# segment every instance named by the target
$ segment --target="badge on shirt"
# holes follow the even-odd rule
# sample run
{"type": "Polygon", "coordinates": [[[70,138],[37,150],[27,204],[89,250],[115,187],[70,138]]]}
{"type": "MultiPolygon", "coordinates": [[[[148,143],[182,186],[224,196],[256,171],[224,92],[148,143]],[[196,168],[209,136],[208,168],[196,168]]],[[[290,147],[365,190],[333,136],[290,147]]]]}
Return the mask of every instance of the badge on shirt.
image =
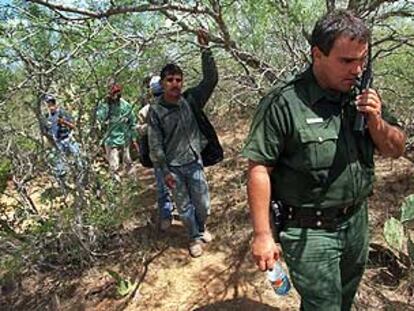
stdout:
{"type": "Polygon", "coordinates": [[[312,124],[323,123],[324,119],[323,121],[323,118],[318,117],[316,118],[307,118],[306,121],[307,124],[312,124]]]}

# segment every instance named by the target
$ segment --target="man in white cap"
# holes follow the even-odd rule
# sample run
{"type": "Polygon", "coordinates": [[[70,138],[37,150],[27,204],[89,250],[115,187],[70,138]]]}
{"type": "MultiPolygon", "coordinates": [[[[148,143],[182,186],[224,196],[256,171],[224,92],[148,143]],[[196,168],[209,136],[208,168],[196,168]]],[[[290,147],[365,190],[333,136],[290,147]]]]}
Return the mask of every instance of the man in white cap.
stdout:
{"type": "MultiPolygon", "coordinates": [[[[160,81],[160,76],[152,76],[147,85],[148,95],[143,107],[139,110],[138,116],[137,129],[139,133],[140,139],[139,138],[140,143],[141,161],[144,166],[152,166],[152,163],[144,163],[143,157],[145,157],[144,152],[149,157],[148,142],[148,114],[150,106],[154,102],[156,98],[163,94],[163,90],[160,81]]],[[[161,170],[155,167],[154,172],[156,181],[157,199],[158,211],[159,209],[160,231],[167,231],[171,225],[173,205],[171,196],[168,188],[165,183],[163,174],[161,170]]],[[[148,157],[147,161],[150,162],[148,157]]],[[[147,79],[143,81],[149,81],[147,79]]]]}

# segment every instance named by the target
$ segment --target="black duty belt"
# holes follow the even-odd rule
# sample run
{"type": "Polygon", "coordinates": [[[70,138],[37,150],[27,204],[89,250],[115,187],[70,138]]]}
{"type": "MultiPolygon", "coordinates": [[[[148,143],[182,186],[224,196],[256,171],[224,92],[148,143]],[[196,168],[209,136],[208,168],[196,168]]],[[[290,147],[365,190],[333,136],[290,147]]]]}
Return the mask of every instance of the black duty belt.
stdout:
{"type": "Polygon", "coordinates": [[[314,229],[337,230],[341,223],[348,219],[358,211],[363,204],[359,203],[357,204],[352,204],[336,207],[317,209],[319,208],[301,208],[290,206],[284,206],[284,210],[285,226],[290,227],[309,228],[314,229]]]}

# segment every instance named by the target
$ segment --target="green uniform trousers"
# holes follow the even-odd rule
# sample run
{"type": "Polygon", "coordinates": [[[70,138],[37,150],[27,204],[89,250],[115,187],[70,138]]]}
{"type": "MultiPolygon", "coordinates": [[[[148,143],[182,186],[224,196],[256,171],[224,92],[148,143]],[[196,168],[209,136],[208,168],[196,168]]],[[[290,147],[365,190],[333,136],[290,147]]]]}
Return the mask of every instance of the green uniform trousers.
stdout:
{"type": "Polygon", "coordinates": [[[363,274],[368,255],[369,240],[368,229],[368,218],[367,203],[365,202],[355,214],[342,222],[336,231],[329,231],[321,229],[292,228],[287,227],[280,234],[280,242],[282,246],[283,255],[288,266],[292,282],[301,297],[301,310],[310,311],[341,311],[350,310],[359,284],[363,274]]]}

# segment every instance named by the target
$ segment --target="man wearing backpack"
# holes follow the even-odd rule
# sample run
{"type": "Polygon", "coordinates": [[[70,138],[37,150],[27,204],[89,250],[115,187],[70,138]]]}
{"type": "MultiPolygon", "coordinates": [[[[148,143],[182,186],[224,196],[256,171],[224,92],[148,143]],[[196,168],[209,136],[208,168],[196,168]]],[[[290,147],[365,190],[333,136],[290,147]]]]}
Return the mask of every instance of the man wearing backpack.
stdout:
{"type": "Polygon", "coordinates": [[[99,105],[97,111],[97,120],[107,128],[102,141],[105,147],[106,155],[111,171],[116,177],[120,166],[120,153],[122,153],[122,159],[123,165],[127,172],[129,172],[132,166],[132,162],[129,149],[131,142],[137,149],[138,147],[136,141],[137,136],[136,129],[136,117],[134,111],[133,106],[122,98],[121,99],[122,86],[118,84],[112,84],[109,88],[107,100],[99,105]]]}
{"type": "MultiPolygon", "coordinates": [[[[140,139],[139,138],[140,160],[142,165],[148,167],[152,167],[152,164],[149,158],[148,141],[148,115],[150,107],[158,97],[162,95],[162,87],[160,83],[160,77],[158,76],[143,80],[147,83],[146,88],[146,101],[142,103],[143,107],[139,110],[138,115],[137,129],[139,133],[140,139]]],[[[173,205],[170,193],[165,183],[163,173],[160,168],[154,168],[154,172],[156,181],[157,203],[159,212],[160,226],[160,231],[167,231],[171,225],[173,205]]]]}
{"type": "Polygon", "coordinates": [[[201,152],[207,144],[207,138],[202,134],[193,110],[203,108],[210,97],[218,81],[218,72],[210,50],[209,51],[207,33],[203,30],[199,30],[197,35],[198,41],[202,49],[202,65],[203,79],[197,86],[182,93],[183,81],[183,73],[179,66],[172,64],[167,64],[161,71],[161,82],[164,92],[157,102],[150,108],[148,133],[149,137],[150,156],[154,166],[162,171],[166,184],[172,191],[180,217],[188,230],[190,238],[189,251],[191,256],[196,257],[201,256],[203,251],[202,244],[212,241],[212,236],[206,229],[206,221],[210,208],[210,200],[206,178],[203,169],[203,162],[201,158],[201,152]]]}

